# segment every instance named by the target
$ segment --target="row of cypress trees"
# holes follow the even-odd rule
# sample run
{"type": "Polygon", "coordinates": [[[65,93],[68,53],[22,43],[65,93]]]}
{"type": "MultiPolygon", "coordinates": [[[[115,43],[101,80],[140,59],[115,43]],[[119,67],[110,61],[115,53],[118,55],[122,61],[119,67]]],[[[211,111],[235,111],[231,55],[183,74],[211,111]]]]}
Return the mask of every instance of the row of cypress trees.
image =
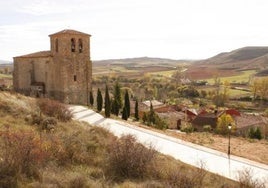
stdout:
{"type": "MultiPolygon", "coordinates": [[[[120,86],[118,82],[116,82],[114,86],[113,97],[111,100],[109,93],[108,85],[106,85],[105,90],[104,106],[105,112],[105,117],[109,118],[111,114],[118,116],[120,112],[121,109],[122,111],[122,119],[127,120],[130,116],[130,100],[128,90],[125,90],[124,99],[124,106],[122,103],[121,95],[121,91],[120,86]]],[[[97,94],[97,111],[100,112],[102,111],[103,107],[103,98],[101,92],[101,91],[98,87],[97,94]]],[[[135,106],[135,119],[138,120],[139,120],[138,108],[138,102],[136,99],[135,106]]],[[[95,105],[94,104],[94,99],[92,91],[90,92],[89,101],[91,106],[95,105]]]]}

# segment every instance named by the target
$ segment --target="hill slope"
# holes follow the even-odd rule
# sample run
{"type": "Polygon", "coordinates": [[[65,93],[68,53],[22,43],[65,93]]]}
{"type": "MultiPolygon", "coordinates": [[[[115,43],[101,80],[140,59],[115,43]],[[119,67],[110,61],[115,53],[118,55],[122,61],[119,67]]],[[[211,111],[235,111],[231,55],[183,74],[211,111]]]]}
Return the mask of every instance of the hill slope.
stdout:
{"type": "Polygon", "coordinates": [[[133,58],[117,59],[101,60],[97,61],[93,61],[93,66],[97,66],[112,65],[126,65],[126,64],[130,65],[135,65],[139,66],[144,65],[172,65],[180,63],[192,62],[191,61],[185,60],[177,60],[161,58],[142,57],[136,57],[138,58],[133,58]]]}
{"type": "Polygon", "coordinates": [[[268,65],[268,47],[245,47],[229,52],[221,53],[213,57],[200,61],[197,62],[198,65],[211,65],[211,66],[223,69],[229,68],[227,69],[263,69],[267,67],[268,65]]]}
{"type": "Polygon", "coordinates": [[[170,157],[159,154],[151,147],[148,148],[143,146],[136,141],[135,137],[127,135],[117,138],[105,129],[70,120],[63,121],[58,119],[58,115],[52,117],[53,113],[63,112],[64,115],[69,114],[66,106],[55,101],[51,101],[47,99],[37,99],[23,96],[19,94],[13,94],[6,92],[0,92],[0,183],[0,187],[138,187],[142,188],[149,187],[183,187],[214,187],[218,186],[237,187],[238,183],[220,176],[208,172],[203,168],[195,168],[189,165],[185,164],[170,157]]]}
{"type": "Polygon", "coordinates": [[[0,61],[0,65],[3,64],[12,64],[12,62],[11,61],[1,60],[0,61]]]}
{"type": "Polygon", "coordinates": [[[196,79],[203,79],[215,77],[215,75],[222,77],[228,76],[232,76],[237,75],[241,73],[240,71],[247,70],[257,70],[257,72],[261,72],[264,70],[268,69],[268,47],[245,47],[243,48],[237,49],[230,52],[224,52],[210,58],[198,61],[197,61],[188,67],[187,73],[191,78],[196,79]]]}

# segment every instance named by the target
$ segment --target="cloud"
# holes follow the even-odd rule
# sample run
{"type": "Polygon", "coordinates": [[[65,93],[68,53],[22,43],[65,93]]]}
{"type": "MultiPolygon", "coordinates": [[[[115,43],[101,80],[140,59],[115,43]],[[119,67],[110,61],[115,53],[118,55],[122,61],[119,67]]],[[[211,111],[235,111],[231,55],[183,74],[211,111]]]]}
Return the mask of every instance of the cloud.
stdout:
{"type": "Polygon", "coordinates": [[[264,0],[250,0],[246,1],[242,0],[233,1],[207,0],[202,1],[190,0],[84,0],[22,0],[9,0],[0,2],[0,35],[1,59],[14,56],[49,48],[49,40],[48,35],[66,28],[79,30],[92,35],[92,57],[95,59],[142,56],[157,56],[177,58],[194,58],[211,56],[219,52],[233,49],[247,45],[268,45],[268,27],[266,23],[268,3],[264,0]]]}
{"type": "Polygon", "coordinates": [[[42,0],[40,1],[34,1],[30,3],[26,4],[22,6],[17,9],[18,12],[26,13],[39,16],[42,15],[52,14],[59,13],[65,13],[70,12],[72,11],[72,7],[63,5],[58,3],[56,2],[58,1],[52,1],[42,0]]]}

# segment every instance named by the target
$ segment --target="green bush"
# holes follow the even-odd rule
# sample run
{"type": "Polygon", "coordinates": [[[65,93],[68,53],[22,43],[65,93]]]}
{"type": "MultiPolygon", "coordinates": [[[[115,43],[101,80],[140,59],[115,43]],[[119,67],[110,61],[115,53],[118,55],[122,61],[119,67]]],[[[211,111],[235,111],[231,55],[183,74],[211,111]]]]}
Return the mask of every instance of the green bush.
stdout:
{"type": "Polygon", "coordinates": [[[248,135],[249,138],[256,139],[260,139],[258,140],[262,139],[262,136],[261,131],[259,127],[255,128],[251,127],[249,130],[248,135]]]}

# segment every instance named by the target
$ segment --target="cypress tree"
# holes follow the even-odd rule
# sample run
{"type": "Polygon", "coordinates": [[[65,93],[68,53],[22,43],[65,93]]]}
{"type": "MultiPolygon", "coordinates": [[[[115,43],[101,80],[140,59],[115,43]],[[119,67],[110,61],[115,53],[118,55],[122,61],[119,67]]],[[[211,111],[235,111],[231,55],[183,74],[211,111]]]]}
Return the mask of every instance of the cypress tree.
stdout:
{"type": "Polygon", "coordinates": [[[130,115],[130,101],[128,91],[127,89],[125,92],[125,97],[124,98],[125,102],[124,106],[126,109],[126,114],[128,118],[130,115]]]}
{"type": "Polygon", "coordinates": [[[90,91],[89,97],[90,105],[93,106],[94,104],[94,99],[92,91],[90,91]]]}
{"type": "Polygon", "coordinates": [[[128,114],[126,107],[124,105],[122,115],[122,119],[127,120],[128,119],[127,112],[128,114]]]}
{"type": "Polygon", "coordinates": [[[155,124],[155,113],[153,107],[152,102],[150,102],[150,110],[148,116],[148,122],[151,126],[151,124],[155,124]]]}
{"type": "Polygon", "coordinates": [[[255,130],[254,137],[260,140],[262,139],[262,136],[261,131],[259,127],[258,126],[255,130]]]}
{"type": "Polygon", "coordinates": [[[136,100],[135,105],[135,118],[138,122],[139,118],[139,114],[138,105],[138,100],[136,100]]]}
{"type": "Polygon", "coordinates": [[[143,123],[147,124],[148,121],[147,114],[145,111],[142,118],[143,122],[143,123]]]}
{"type": "Polygon", "coordinates": [[[105,97],[105,115],[106,117],[110,117],[111,107],[110,99],[109,94],[108,87],[106,84],[105,97]]]}
{"type": "Polygon", "coordinates": [[[122,103],[121,96],[120,86],[118,82],[116,82],[114,88],[114,96],[113,105],[113,109],[112,113],[116,115],[117,117],[119,114],[119,112],[122,107],[122,103]]]}
{"type": "Polygon", "coordinates": [[[98,112],[101,112],[102,111],[103,101],[102,95],[100,90],[98,87],[97,96],[97,108],[98,112]]]}

